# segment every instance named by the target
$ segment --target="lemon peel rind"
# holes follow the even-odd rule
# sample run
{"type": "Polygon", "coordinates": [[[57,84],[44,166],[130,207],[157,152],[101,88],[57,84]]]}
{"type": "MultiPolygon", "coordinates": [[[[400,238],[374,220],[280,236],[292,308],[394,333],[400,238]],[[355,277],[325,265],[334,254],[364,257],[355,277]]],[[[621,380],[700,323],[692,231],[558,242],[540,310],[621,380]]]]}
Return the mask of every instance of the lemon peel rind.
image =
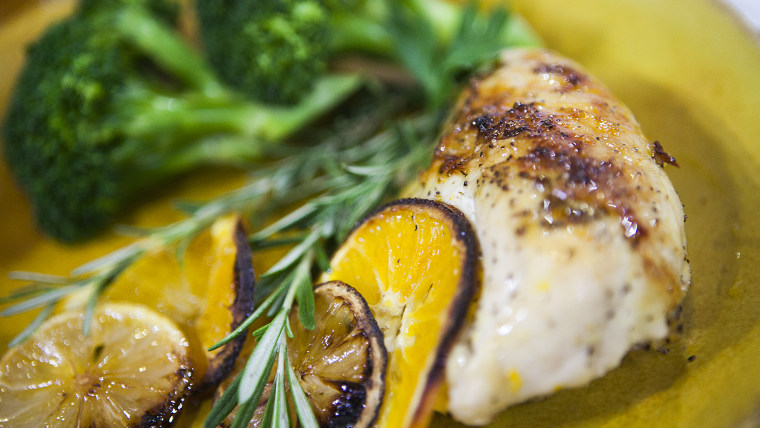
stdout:
{"type": "Polygon", "coordinates": [[[141,428],[166,427],[171,426],[176,422],[180,412],[183,408],[187,397],[194,393],[190,379],[193,373],[188,359],[186,363],[188,367],[178,370],[177,375],[185,380],[185,390],[181,394],[177,394],[178,390],[164,403],[153,408],[147,411],[141,419],[137,426],[141,428]]]}
{"type": "MultiPolygon", "coordinates": [[[[233,238],[236,248],[233,279],[236,289],[235,298],[229,309],[233,315],[233,318],[228,331],[233,331],[254,312],[254,297],[255,278],[252,263],[252,255],[247,233],[239,217],[236,222],[233,238]]],[[[215,388],[233,369],[235,362],[243,347],[247,334],[246,330],[228,343],[210,360],[207,370],[195,389],[197,394],[204,394],[215,388]]]]}

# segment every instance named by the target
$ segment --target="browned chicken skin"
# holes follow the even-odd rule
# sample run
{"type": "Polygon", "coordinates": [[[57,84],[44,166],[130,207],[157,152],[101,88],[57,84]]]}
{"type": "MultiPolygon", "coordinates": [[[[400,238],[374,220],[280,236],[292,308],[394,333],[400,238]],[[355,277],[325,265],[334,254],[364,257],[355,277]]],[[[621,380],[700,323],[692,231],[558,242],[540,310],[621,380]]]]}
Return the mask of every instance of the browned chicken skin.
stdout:
{"type": "Polygon", "coordinates": [[[596,80],[576,64],[547,51],[513,50],[504,52],[501,63],[494,71],[476,78],[466,88],[436,150],[433,163],[406,195],[433,198],[456,206],[472,221],[481,243],[484,281],[474,317],[449,357],[447,369],[449,409],[455,418],[468,423],[485,423],[506,406],[564,388],[582,385],[614,368],[633,344],[662,338],[667,334],[666,317],[680,302],[690,283],[681,203],[662,166],[677,163],[657,141],[647,141],[630,111],[596,80]]]}

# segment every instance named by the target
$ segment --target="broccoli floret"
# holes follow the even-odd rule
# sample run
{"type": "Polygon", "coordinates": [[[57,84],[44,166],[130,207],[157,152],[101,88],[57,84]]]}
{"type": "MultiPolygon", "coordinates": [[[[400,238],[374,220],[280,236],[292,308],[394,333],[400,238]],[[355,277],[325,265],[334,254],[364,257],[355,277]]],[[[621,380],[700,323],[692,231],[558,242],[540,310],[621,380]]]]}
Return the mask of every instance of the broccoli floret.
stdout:
{"type": "Polygon", "coordinates": [[[325,70],[326,44],[329,23],[326,12],[318,0],[278,0],[225,2],[217,0],[196,0],[196,6],[202,40],[209,61],[226,83],[243,91],[253,98],[267,102],[293,103],[310,90],[313,79],[325,70]]]}
{"type": "Polygon", "coordinates": [[[240,164],[265,154],[269,143],[280,140],[339,102],[357,86],[356,78],[323,78],[318,88],[299,104],[284,110],[247,102],[221,85],[198,54],[151,12],[135,4],[77,14],[51,27],[30,49],[3,124],[4,151],[11,170],[31,201],[37,222],[48,235],[66,242],[80,241],[91,236],[110,223],[127,201],[161,181],[202,164],[240,164]]]}
{"type": "MultiPolygon", "coordinates": [[[[347,52],[378,56],[403,64],[422,81],[430,77],[419,74],[436,71],[419,69],[420,61],[443,61],[444,50],[458,37],[461,24],[469,18],[475,26],[485,27],[492,24],[489,14],[472,15],[474,7],[467,8],[444,0],[239,0],[232,2],[213,0],[195,0],[201,38],[211,64],[229,85],[243,90],[255,99],[284,103],[292,102],[307,92],[331,58],[347,52]],[[432,58],[417,58],[417,54],[432,55],[432,58]],[[409,44],[420,49],[414,52],[409,49],[409,44]]],[[[507,30],[493,33],[493,46],[510,46],[519,40],[513,30],[515,26],[502,26],[507,30]]],[[[533,40],[526,38],[524,42],[530,44],[533,40]]],[[[444,71],[442,78],[449,78],[444,71]]]]}

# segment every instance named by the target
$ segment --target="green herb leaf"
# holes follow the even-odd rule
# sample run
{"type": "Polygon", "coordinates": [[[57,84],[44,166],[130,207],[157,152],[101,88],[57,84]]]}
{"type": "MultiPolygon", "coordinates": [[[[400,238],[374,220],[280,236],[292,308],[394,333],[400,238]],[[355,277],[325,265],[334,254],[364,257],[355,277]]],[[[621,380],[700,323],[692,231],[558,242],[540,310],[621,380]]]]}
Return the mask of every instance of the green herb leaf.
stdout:
{"type": "Polygon", "coordinates": [[[13,271],[8,274],[8,278],[12,280],[20,280],[33,282],[43,284],[64,284],[68,282],[68,278],[56,275],[51,275],[38,273],[34,272],[18,271],[13,271]]]}
{"type": "Polygon", "coordinates": [[[30,337],[39,327],[50,315],[52,311],[55,306],[55,303],[51,303],[46,306],[35,318],[27,327],[10,341],[8,348],[13,347],[21,343],[30,337]]]}
{"type": "Polygon", "coordinates": [[[250,239],[257,240],[265,239],[292,226],[313,214],[316,209],[315,204],[307,203],[297,209],[291,212],[266,228],[252,235],[250,239]]]}
{"type": "Polygon", "coordinates": [[[271,304],[276,299],[285,291],[285,287],[280,287],[263,302],[259,305],[253,313],[243,321],[240,325],[221,340],[209,348],[208,351],[212,351],[228,343],[240,334],[247,330],[248,327],[259,318],[260,318],[271,304]]]}
{"type": "Polygon", "coordinates": [[[116,224],[113,229],[115,233],[121,236],[136,238],[141,238],[150,235],[151,230],[146,228],[130,225],[116,224]]]}
{"type": "Polygon", "coordinates": [[[276,355],[276,349],[279,339],[282,334],[288,310],[283,308],[275,318],[271,321],[267,330],[261,338],[248,361],[243,372],[238,394],[238,401],[241,403],[246,403],[252,400],[257,400],[256,394],[260,395],[263,385],[265,384],[276,355]]]}
{"type": "MultiPolygon", "coordinates": [[[[240,405],[232,423],[231,428],[245,428],[253,416],[259,400],[262,391],[258,391],[258,393],[254,394],[251,400],[244,402],[240,405]]],[[[271,365],[269,369],[271,370],[271,365]]],[[[263,385],[262,388],[263,391],[263,385]]]]}
{"type": "Polygon", "coordinates": [[[294,236],[286,237],[275,239],[258,239],[255,237],[249,238],[249,244],[253,251],[272,248],[275,247],[286,246],[299,243],[307,236],[303,234],[297,234],[294,236]]]}
{"type": "Polygon", "coordinates": [[[48,305],[56,303],[65,296],[80,288],[80,285],[71,285],[49,290],[43,294],[37,295],[5,309],[0,313],[3,317],[7,317],[48,305]]]}
{"type": "Polygon", "coordinates": [[[281,336],[277,370],[274,381],[272,396],[270,396],[270,401],[274,402],[273,411],[273,418],[271,426],[274,428],[290,428],[290,419],[289,415],[285,389],[286,363],[287,350],[284,339],[281,336]]]}
{"type": "Polygon", "coordinates": [[[315,250],[316,261],[318,269],[323,272],[330,270],[330,261],[326,251],[322,246],[317,246],[315,250]]]}
{"type": "Polygon", "coordinates": [[[301,385],[295,374],[288,356],[286,354],[286,363],[288,378],[288,382],[290,386],[291,393],[300,424],[304,428],[318,428],[318,424],[312,410],[311,406],[301,385]]]}
{"type": "Polygon", "coordinates": [[[221,397],[215,402],[206,419],[203,426],[205,428],[215,428],[219,426],[234,409],[237,405],[238,389],[242,375],[242,374],[237,375],[233,381],[223,393],[221,397]]]}
{"type": "Polygon", "coordinates": [[[10,295],[0,298],[0,304],[4,304],[19,300],[27,299],[29,297],[46,293],[52,290],[58,289],[59,287],[46,284],[33,283],[26,286],[13,290],[10,295]]]}
{"type": "Polygon", "coordinates": [[[509,15],[505,8],[497,8],[487,11],[479,11],[477,2],[472,2],[462,11],[458,28],[452,40],[445,40],[437,35],[428,18],[413,7],[400,2],[395,2],[392,8],[391,31],[399,59],[416,78],[424,88],[429,104],[435,108],[450,102],[456,89],[457,77],[496,57],[497,53],[508,46],[512,36],[509,31],[508,21],[509,15]]]}
{"type": "Polygon", "coordinates": [[[283,271],[295,264],[317,241],[320,236],[316,233],[313,232],[308,234],[304,240],[291,250],[264,274],[264,276],[269,276],[283,271]]]}
{"type": "Polygon", "coordinates": [[[504,40],[509,14],[505,8],[496,8],[486,13],[478,13],[477,5],[471,3],[465,10],[462,16],[457,35],[452,41],[445,59],[444,67],[451,73],[473,68],[485,62],[493,59],[500,50],[504,48],[504,40]]]}
{"type": "Polygon", "coordinates": [[[84,264],[74,269],[70,274],[75,277],[88,274],[98,271],[105,271],[130,262],[142,255],[144,251],[143,244],[144,241],[138,241],[116,250],[104,256],[84,264]]]}
{"type": "Polygon", "coordinates": [[[298,304],[298,311],[299,319],[304,327],[309,330],[313,330],[315,327],[315,303],[311,277],[307,275],[304,275],[299,282],[294,284],[298,291],[296,293],[296,300],[298,304]]]}
{"type": "Polygon", "coordinates": [[[86,305],[85,310],[83,322],[83,332],[85,336],[88,336],[90,331],[92,319],[94,314],[95,307],[99,297],[102,291],[102,287],[97,287],[97,291],[91,292],[86,305]]]}

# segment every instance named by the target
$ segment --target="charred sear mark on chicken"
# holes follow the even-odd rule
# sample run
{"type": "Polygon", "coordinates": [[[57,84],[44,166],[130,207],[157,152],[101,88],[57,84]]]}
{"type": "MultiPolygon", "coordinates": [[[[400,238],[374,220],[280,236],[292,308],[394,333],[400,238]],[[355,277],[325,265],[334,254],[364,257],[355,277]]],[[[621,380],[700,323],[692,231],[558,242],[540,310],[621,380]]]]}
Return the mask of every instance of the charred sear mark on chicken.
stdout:
{"type": "Polygon", "coordinates": [[[679,167],[677,160],[671,155],[665,151],[662,145],[659,141],[654,141],[652,146],[653,158],[657,164],[661,167],[666,163],[673,166],[679,167]]]}
{"type": "MultiPolygon", "coordinates": [[[[470,105],[463,108],[454,128],[455,132],[446,136],[445,138],[458,138],[454,135],[459,134],[462,138],[474,130],[477,142],[484,146],[484,150],[497,148],[497,142],[524,134],[531,137],[536,137],[544,134],[555,125],[550,118],[541,116],[534,103],[523,103],[517,102],[509,109],[502,108],[498,102],[488,103],[476,110],[472,110],[470,105]]],[[[484,151],[475,152],[464,149],[466,145],[461,139],[452,147],[436,151],[435,156],[440,165],[439,174],[446,174],[456,171],[466,172],[466,165],[477,156],[484,157],[484,151]]],[[[471,90],[475,93],[475,86],[471,86],[471,90]]]]}
{"type": "MultiPolygon", "coordinates": [[[[463,116],[457,129],[477,134],[476,142],[482,147],[480,153],[486,153],[490,150],[504,150],[507,145],[520,146],[509,150],[518,156],[509,155],[503,162],[491,166],[484,178],[497,183],[502,190],[509,191],[509,166],[514,166],[519,178],[535,180],[536,188],[544,194],[539,207],[544,214],[542,221],[543,226],[560,227],[570,223],[587,222],[605,214],[618,215],[626,237],[631,238],[634,243],[647,235],[647,231],[637,219],[633,209],[627,202],[632,196],[626,175],[613,159],[597,159],[584,152],[587,144],[581,136],[573,135],[565,129],[555,115],[542,113],[535,103],[515,102],[510,109],[499,109],[498,105],[488,104],[463,116]]],[[[450,150],[438,153],[441,174],[457,171],[466,173],[467,166],[474,156],[460,157],[450,150]]]]}
{"type": "Polygon", "coordinates": [[[466,164],[469,162],[470,158],[460,157],[461,156],[450,155],[446,154],[439,157],[442,161],[439,169],[439,173],[442,174],[447,173],[453,171],[458,171],[462,174],[466,176],[467,174],[466,164]]]}
{"type": "Polygon", "coordinates": [[[627,238],[631,238],[635,241],[646,236],[648,231],[637,221],[634,211],[627,202],[632,196],[623,170],[612,160],[601,160],[584,156],[581,149],[583,145],[579,140],[564,147],[558,146],[555,139],[543,139],[523,157],[516,159],[523,171],[539,183],[544,195],[541,209],[549,215],[544,217],[546,223],[555,227],[571,223],[585,222],[598,217],[602,213],[615,214],[619,217],[627,238]]]}
{"type": "Polygon", "coordinates": [[[543,133],[554,127],[554,123],[550,118],[542,116],[536,107],[535,103],[524,104],[518,101],[506,112],[488,111],[470,120],[470,125],[477,129],[478,136],[480,140],[486,142],[505,139],[515,137],[526,132],[530,136],[534,136],[539,133],[543,133]]]}

